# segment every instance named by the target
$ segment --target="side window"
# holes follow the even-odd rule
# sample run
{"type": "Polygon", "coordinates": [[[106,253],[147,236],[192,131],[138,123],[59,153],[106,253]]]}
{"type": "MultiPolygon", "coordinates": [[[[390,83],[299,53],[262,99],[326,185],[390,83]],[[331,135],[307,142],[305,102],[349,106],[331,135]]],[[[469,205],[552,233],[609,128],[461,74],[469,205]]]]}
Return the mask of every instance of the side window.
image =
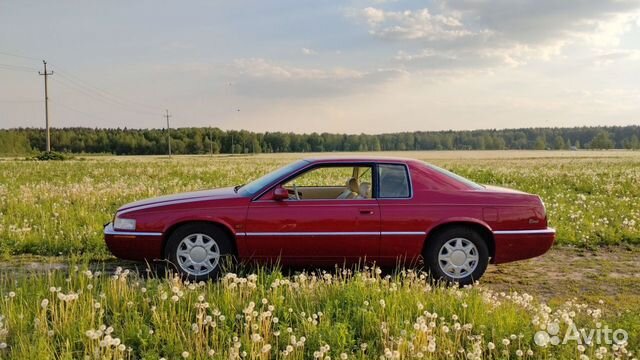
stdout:
{"type": "Polygon", "coordinates": [[[332,166],[318,167],[304,173],[288,181],[282,185],[290,193],[289,200],[319,200],[340,199],[347,200],[370,199],[372,191],[372,166],[332,166]]]}
{"type": "Polygon", "coordinates": [[[410,195],[409,183],[407,171],[405,165],[395,165],[383,164],[378,166],[378,176],[380,184],[379,198],[408,198],[410,195]]]}

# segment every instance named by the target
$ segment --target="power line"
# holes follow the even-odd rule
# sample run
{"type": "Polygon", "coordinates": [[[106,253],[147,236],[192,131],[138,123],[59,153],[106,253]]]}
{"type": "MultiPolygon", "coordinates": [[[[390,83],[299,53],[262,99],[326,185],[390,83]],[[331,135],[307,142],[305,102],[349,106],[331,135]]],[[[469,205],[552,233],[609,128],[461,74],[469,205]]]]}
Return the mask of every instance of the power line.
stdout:
{"type": "Polygon", "coordinates": [[[0,99],[0,103],[39,103],[44,102],[41,100],[10,100],[0,99]]]}
{"type": "Polygon", "coordinates": [[[167,131],[168,149],[168,153],[170,159],[171,157],[171,143],[170,128],[170,124],[169,120],[171,116],[168,111],[168,108],[165,112],[165,115],[167,123],[167,131]]]}
{"type": "Polygon", "coordinates": [[[145,104],[135,101],[129,99],[123,98],[103,89],[87,83],[78,77],[73,75],[67,71],[58,69],[58,72],[62,74],[67,80],[72,81],[85,88],[100,94],[102,96],[108,97],[129,105],[138,107],[143,108],[148,111],[157,109],[157,107],[145,104]]]}
{"type": "Polygon", "coordinates": [[[23,71],[26,72],[33,72],[38,71],[38,69],[33,67],[29,67],[25,66],[8,64],[1,64],[0,62],[0,67],[5,68],[5,70],[23,71]]]}
{"type": "Polygon", "coordinates": [[[98,115],[83,111],[84,110],[79,110],[57,101],[52,101],[52,103],[58,106],[60,106],[66,109],[71,111],[88,116],[97,120],[103,121],[107,121],[106,119],[99,116],[98,115]]]}
{"type": "Polygon", "coordinates": [[[40,61],[40,59],[33,57],[23,55],[15,54],[3,51],[1,51],[0,54],[3,55],[19,58],[27,59],[32,60],[40,61]]]}
{"type": "Polygon", "coordinates": [[[126,104],[106,97],[95,92],[93,92],[88,89],[68,80],[69,79],[62,80],[59,77],[56,81],[57,84],[61,85],[66,88],[77,92],[93,99],[104,103],[111,106],[118,106],[130,112],[142,115],[158,117],[158,114],[147,111],[141,111],[141,110],[132,108],[126,104]]]}

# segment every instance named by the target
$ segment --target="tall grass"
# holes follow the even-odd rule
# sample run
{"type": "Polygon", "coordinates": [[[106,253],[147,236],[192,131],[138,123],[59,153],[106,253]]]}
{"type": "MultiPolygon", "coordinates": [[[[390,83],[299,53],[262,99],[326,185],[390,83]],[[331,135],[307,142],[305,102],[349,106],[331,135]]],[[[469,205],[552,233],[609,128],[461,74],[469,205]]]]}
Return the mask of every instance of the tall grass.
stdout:
{"type": "Polygon", "coordinates": [[[605,325],[615,329],[615,315],[571,301],[553,309],[526,294],[493,292],[480,286],[461,288],[431,285],[424,273],[409,270],[386,276],[376,267],[354,272],[346,269],[305,273],[287,277],[280,272],[262,269],[244,276],[228,272],[219,282],[189,283],[174,277],[156,277],[118,268],[114,273],[87,270],[86,266],[71,267],[69,271],[57,270],[20,277],[5,273],[0,276],[0,359],[367,359],[454,358],[458,359],[555,358],[632,358],[629,348],[637,347],[637,343],[612,345],[602,344],[580,345],[575,341],[564,344],[539,346],[534,341],[535,332],[559,325],[561,336],[570,324],[589,329],[605,325]]]}
{"type": "MultiPolygon", "coordinates": [[[[242,184],[304,155],[289,156],[231,157],[179,157],[171,160],[158,158],[118,158],[110,157],[60,162],[0,161],[0,254],[23,254],[55,255],[85,254],[93,258],[109,256],[102,237],[102,225],[110,220],[118,207],[130,201],[164,194],[242,184]]],[[[558,244],[569,244],[588,247],[606,244],[640,243],[640,178],[640,156],[602,157],[602,153],[594,153],[594,157],[564,158],[479,159],[475,158],[464,160],[438,159],[434,162],[479,182],[506,186],[539,194],[546,203],[551,225],[558,229],[558,244]]],[[[417,158],[431,153],[410,153],[417,158]]],[[[345,179],[339,179],[337,183],[344,183],[345,179]]]]}

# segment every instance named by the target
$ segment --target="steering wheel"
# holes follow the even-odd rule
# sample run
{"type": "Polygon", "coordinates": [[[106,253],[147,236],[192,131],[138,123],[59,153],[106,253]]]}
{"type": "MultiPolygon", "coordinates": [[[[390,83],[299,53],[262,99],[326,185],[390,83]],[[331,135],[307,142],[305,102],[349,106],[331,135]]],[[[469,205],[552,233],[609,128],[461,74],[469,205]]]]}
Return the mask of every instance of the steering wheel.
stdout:
{"type": "Polygon", "coordinates": [[[294,196],[296,200],[300,200],[300,198],[299,194],[297,190],[297,187],[295,183],[293,183],[292,188],[293,186],[294,196]]]}

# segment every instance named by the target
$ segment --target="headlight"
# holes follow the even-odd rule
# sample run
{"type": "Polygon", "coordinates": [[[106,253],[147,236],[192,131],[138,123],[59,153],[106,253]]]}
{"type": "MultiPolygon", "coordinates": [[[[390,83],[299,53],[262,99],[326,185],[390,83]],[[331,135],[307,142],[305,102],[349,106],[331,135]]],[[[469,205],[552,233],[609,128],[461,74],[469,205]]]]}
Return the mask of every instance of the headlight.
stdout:
{"type": "Polygon", "coordinates": [[[136,228],[136,220],[116,217],[114,223],[114,229],[125,230],[135,230],[136,228]]]}

